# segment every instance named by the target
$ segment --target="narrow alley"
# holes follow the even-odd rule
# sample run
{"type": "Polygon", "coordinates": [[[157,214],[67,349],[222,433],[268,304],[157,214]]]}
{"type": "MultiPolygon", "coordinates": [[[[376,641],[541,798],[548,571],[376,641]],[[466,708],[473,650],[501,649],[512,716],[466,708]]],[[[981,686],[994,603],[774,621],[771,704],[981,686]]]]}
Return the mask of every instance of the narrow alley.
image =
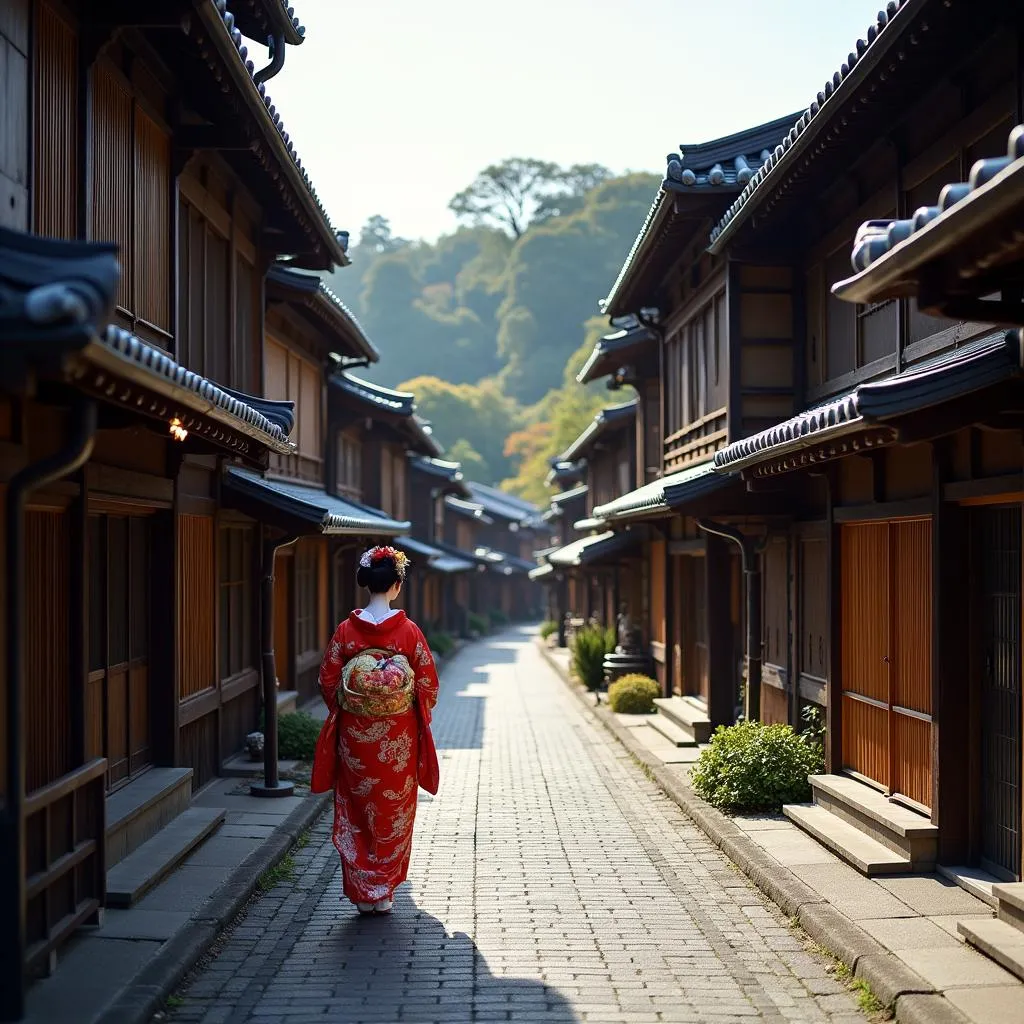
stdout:
{"type": "Polygon", "coordinates": [[[324,818],[294,858],[294,874],[270,890],[176,998],[169,1013],[174,1024],[228,1024],[285,1022],[484,1021],[720,1022],[745,1020],[862,1023],[855,998],[827,972],[825,961],[808,952],[778,909],[768,903],[653,784],[565,689],[525,633],[507,633],[468,648],[445,667],[435,727],[442,763],[442,789],[435,800],[421,794],[410,884],[401,889],[391,918],[361,918],[341,896],[340,868],[324,818]]]}

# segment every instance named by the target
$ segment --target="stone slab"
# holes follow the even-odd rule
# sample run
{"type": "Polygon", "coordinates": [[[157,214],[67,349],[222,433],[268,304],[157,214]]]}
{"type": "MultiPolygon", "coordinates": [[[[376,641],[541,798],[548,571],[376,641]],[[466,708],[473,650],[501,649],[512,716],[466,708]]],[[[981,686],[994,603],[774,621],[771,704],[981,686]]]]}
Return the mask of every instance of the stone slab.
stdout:
{"type": "Polygon", "coordinates": [[[947,948],[906,950],[901,953],[901,957],[908,966],[939,989],[981,986],[994,986],[1012,984],[1015,980],[1011,974],[975,950],[963,945],[955,949],[947,948]]]}
{"type": "Polygon", "coordinates": [[[150,769],[139,777],[106,798],[106,827],[108,834],[124,826],[149,805],[162,799],[179,787],[189,783],[193,773],[191,768],[169,768],[158,767],[150,769]]]}
{"type": "Polygon", "coordinates": [[[789,830],[794,827],[792,823],[782,815],[772,814],[752,814],[748,815],[735,815],[731,818],[737,826],[746,832],[760,831],[774,829],[789,830]]]}
{"type": "Polygon", "coordinates": [[[131,906],[170,873],[224,821],[224,811],[215,808],[190,807],[107,872],[106,887],[106,901],[109,906],[120,907],[131,906]]]}
{"type": "Polygon", "coordinates": [[[136,906],[149,910],[180,910],[182,906],[188,906],[194,910],[203,904],[228,877],[236,864],[229,866],[195,866],[187,864],[180,867],[158,887],[145,895],[136,906]]]}
{"type": "Polygon", "coordinates": [[[943,996],[938,994],[927,995],[919,994],[911,994],[898,999],[896,1007],[896,1015],[900,1024],[972,1024],[971,1020],[943,996]]]}
{"type": "Polygon", "coordinates": [[[240,863],[247,856],[261,845],[261,838],[241,838],[225,836],[218,833],[193,852],[186,862],[187,866],[228,866],[240,863]]]}
{"type": "Polygon", "coordinates": [[[97,938],[164,941],[168,939],[189,920],[190,912],[184,911],[144,910],[138,907],[127,909],[108,909],[105,914],[103,925],[93,933],[97,938]]]}
{"type": "Polygon", "coordinates": [[[878,880],[878,884],[923,916],[985,914],[989,909],[987,905],[956,884],[936,875],[923,875],[903,878],[887,878],[878,880]]]}
{"type": "Polygon", "coordinates": [[[947,989],[944,994],[946,999],[966,1016],[975,1024],[1024,1024],[1024,986],[1018,984],[986,987],[956,988],[947,989]]]}
{"type": "Polygon", "coordinates": [[[909,918],[886,918],[861,920],[859,924],[868,933],[890,950],[899,954],[899,950],[933,948],[956,948],[961,944],[956,937],[928,918],[911,917],[909,918]]]}
{"type": "Polygon", "coordinates": [[[258,839],[265,839],[273,833],[274,827],[270,825],[242,824],[234,822],[227,822],[218,831],[218,836],[226,838],[247,839],[251,838],[258,839]]]}
{"type": "Polygon", "coordinates": [[[893,851],[845,820],[818,805],[793,804],[784,806],[784,812],[790,820],[863,874],[870,875],[901,873],[909,872],[912,866],[909,859],[893,851]]]}
{"type": "Polygon", "coordinates": [[[95,941],[85,938],[73,942],[59,957],[58,970],[53,976],[39,981],[28,990],[26,1024],[86,1024],[98,1015],[114,993],[135,975],[160,947],[161,942],[112,939],[95,941]]]}
{"type": "Polygon", "coordinates": [[[846,863],[795,865],[789,869],[811,888],[848,917],[856,921],[886,917],[903,917],[918,916],[907,905],[882,888],[875,882],[863,876],[846,863]]]}
{"type": "Polygon", "coordinates": [[[958,930],[969,945],[977,949],[1009,971],[1018,979],[1024,979],[1024,933],[1004,920],[984,920],[962,921],[958,923],[958,930]]]}
{"type": "Polygon", "coordinates": [[[751,839],[786,866],[801,864],[836,864],[840,862],[836,856],[801,830],[791,826],[788,830],[780,829],[765,829],[749,832],[751,839]]]}
{"type": "Polygon", "coordinates": [[[951,866],[937,865],[936,870],[938,874],[954,882],[971,894],[994,909],[997,905],[997,900],[993,893],[993,885],[999,881],[996,877],[979,868],[968,866],[951,866]]]}

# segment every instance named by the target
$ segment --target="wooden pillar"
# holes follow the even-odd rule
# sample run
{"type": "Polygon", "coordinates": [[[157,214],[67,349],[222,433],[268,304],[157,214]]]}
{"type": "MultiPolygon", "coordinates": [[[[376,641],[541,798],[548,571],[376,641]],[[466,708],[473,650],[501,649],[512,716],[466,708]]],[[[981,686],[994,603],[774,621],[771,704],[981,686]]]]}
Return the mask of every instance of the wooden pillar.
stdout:
{"type": "Polygon", "coordinates": [[[729,542],[723,538],[712,534],[705,534],[705,582],[707,629],[709,690],[708,713],[713,728],[733,723],[737,700],[734,674],[733,639],[731,612],[732,569],[729,542]]]}
{"type": "Polygon", "coordinates": [[[671,530],[670,521],[665,524],[663,531],[665,541],[664,545],[663,604],[665,621],[664,632],[664,677],[663,696],[669,697],[673,694],[675,662],[674,653],[676,640],[677,620],[675,605],[674,566],[675,560],[671,552],[671,530]]]}
{"type": "Polygon", "coordinates": [[[841,651],[842,623],[841,530],[835,519],[836,483],[833,477],[827,475],[826,535],[828,547],[826,593],[827,597],[829,630],[826,690],[827,704],[827,715],[825,739],[826,772],[839,773],[843,766],[842,731],[842,692],[841,651]]]}
{"type": "Polygon", "coordinates": [[[932,541],[932,710],[932,820],[939,828],[939,861],[946,864],[969,863],[971,852],[971,773],[964,761],[964,748],[977,749],[968,724],[971,720],[972,688],[977,684],[970,665],[970,630],[964,627],[970,618],[969,581],[969,513],[962,507],[942,501],[942,488],[949,475],[949,449],[944,441],[933,446],[932,541]]]}
{"type": "Polygon", "coordinates": [[[70,766],[75,769],[86,762],[86,694],[88,686],[89,653],[88,648],[89,614],[89,591],[87,570],[88,506],[88,487],[85,469],[75,475],[80,489],[78,497],[72,502],[69,510],[71,555],[69,568],[70,616],[69,640],[70,644],[69,700],[70,734],[70,766]]]}

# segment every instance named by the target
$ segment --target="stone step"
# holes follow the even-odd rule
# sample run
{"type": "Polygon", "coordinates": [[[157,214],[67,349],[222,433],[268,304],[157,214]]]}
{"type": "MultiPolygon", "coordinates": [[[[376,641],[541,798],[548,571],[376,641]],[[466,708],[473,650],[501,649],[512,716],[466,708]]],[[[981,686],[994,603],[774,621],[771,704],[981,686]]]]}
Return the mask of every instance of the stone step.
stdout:
{"type": "Polygon", "coordinates": [[[1001,920],[991,919],[972,919],[957,922],[957,930],[967,943],[974,947],[1020,979],[1024,981],[1024,932],[1001,920]]]}
{"type": "Polygon", "coordinates": [[[667,717],[659,713],[651,716],[647,724],[656,731],[675,747],[693,747],[698,746],[692,734],[683,730],[667,717]]]}
{"type": "Polygon", "coordinates": [[[977,867],[958,865],[949,866],[945,865],[936,865],[936,871],[994,909],[998,908],[998,901],[993,892],[993,886],[999,884],[999,879],[977,867]]]}
{"type": "Polygon", "coordinates": [[[937,856],[938,828],[924,815],[892,801],[881,792],[853,778],[834,775],[816,775],[809,778],[815,804],[843,819],[877,842],[912,862],[916,871],[934,871],[937,856]]]}
{"type": "Polygon", "coordinates": [[[799,827],[856,869],[869,876],[910,873],[914,869],[910,859],[895,852],[869,836],[852,824],[822,807],[814,804],[793,804],[783,806],[783,813],[799,827]]]}
{"type": "Polygon", "coordinates": [[[664,716],[685,733],[692,737],[693,742],[699,745],[709,742],[712,730],[710,720],[704,707],[692,698],[673,697],[669,698],[659,698],[654,701],[659,714],[664,716]]]}
{"type": "Polygon", "coordinates": [[[997,902],[997,916],[1003,922],[1012,926],[1024,936],[1024,883],[1000,883],[993,886],[993,895],[997,902]]]}
{"type": "Polygon", "coordinates": [[[189,806],[191,800],[193,772],[191,768],[174,768],[154,767],[106,798],[106,856],[108,870],[141,846],[189,806]]]}
{"type": "Polygon", "coordinates": [[[173,821],[107,872],[107,887],[106,906],[111,907],[126,908],[132,905],[176,868],[180,863],[224,821],[225,813],[223,808],[190,807],[177,816],[173,821]]]}

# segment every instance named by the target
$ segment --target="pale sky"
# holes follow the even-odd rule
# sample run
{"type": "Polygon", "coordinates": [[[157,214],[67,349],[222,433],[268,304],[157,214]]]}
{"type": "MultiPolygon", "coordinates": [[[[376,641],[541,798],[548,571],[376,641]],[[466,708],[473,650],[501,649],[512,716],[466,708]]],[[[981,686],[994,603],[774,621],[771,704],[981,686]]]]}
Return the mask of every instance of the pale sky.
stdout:
{"type": "MultiPolygon", "coordinates": [[[[365,220],[377,212],[389,218],[397,235],[432,239],[456,227],[446,203],[487,165],[515,155],[568,163],[599,162],[615,171],[642,170],[664,173],[665,155],[683,143],[700,143],[805,108],[873,22],[882,0],[602,0],[519,0],[504,4],[475,0],[295,0],[296,13],[307,29],[304,43],[288,48],[285,68],[267,87],[336,227],[350,230],[354,243],[365,220]]],[[[261,67],[264,52],[253,54],[261,67]]]]}

